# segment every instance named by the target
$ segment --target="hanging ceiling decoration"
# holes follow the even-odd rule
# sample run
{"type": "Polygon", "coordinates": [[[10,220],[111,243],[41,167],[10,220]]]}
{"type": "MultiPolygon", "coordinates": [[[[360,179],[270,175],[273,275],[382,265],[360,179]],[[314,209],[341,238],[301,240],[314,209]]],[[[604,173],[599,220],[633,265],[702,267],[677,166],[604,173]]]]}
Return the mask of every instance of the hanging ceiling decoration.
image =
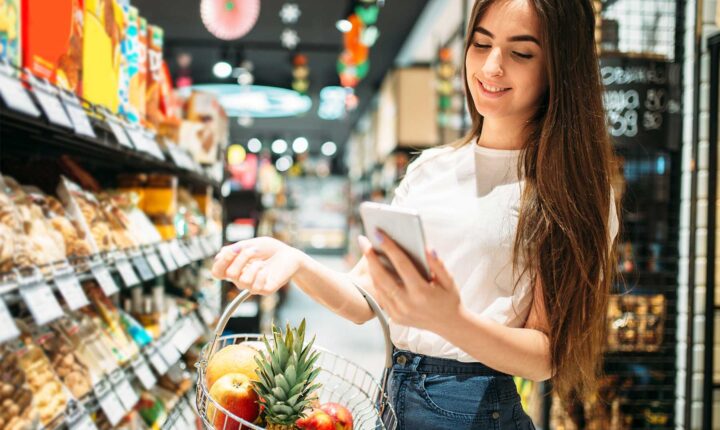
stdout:
{"type": "Polygon", "coordinates": [[[285,3],[282,7],[280,14],[281,19],[284,24],[295,24],[298,20],[301,14],[301,11],[298,5],[294,3],[285,3]]]}
{"type": "Polygon", "coordinates": [[[281,41],[283,46],[288,49],[292,50],[296,48],[300,41],[300,39],[297,33],[294,29],[284,29],[281,35],[281,41]]]}
{"type": "Polygon", "coordinates": [[[259,16],[260,8],[260,0],[202,0],[200,6],[201,19],[208,31],[216,37],[223,40],[233,40],[238,39],[246,35],[255,25],[259,16]]]}
{"type": "Polygon", "coordinates": [[[358,0],[353,13],[345,19],[351,24],[350,30],[343,33],[344,49],[338,60],[337,69],[342,86],[354,88],[367,76],[370,67],[369,60],[369,50],[375,43],[380,35],[376,25],[380,7],[382,3],[375,0],[358,0]]]}
{"type": "Polygon", "coordinates": [[[453,84],[453,79],[455,75],[455,67],[452,60],[452,50],[448,47],[442,47],[438,52],[438,62],[436,67],[438,102],[438,124],[442,127],[447,127],[449,123],[449,118],[452,105],[452,98],[454,89],[453,84]]]}
{"type": "Polygon", "coordinates": [[[302,54],[296,54],[293,58],[293,77],[292,88],[299,93],[306,94],[309,87],[309,69],[307,63],[307,57],[302,54]]]}

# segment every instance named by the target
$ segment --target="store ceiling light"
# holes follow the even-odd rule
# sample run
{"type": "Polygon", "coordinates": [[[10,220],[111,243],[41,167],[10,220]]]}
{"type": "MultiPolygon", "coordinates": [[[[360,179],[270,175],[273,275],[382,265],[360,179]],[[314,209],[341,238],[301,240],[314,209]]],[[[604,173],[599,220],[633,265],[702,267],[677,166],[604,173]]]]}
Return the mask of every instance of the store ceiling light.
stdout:
{"type": "Polygon", "coordinates": [[[282,139],[277,139],[272,143],[271,148],[272,152],[273,152],[277,154],[282,154],[286,152],[288,147],[288,145],[286,141],[282,139]]]}
{"type": "Polygon", "coordinates": [[[213,73],[216,77],[221,79],[225,79],[231,76],[233,69],[229,63],[225,61],[218,61],[213,67],[213,73]]]}
{"type": "Polygon", "coordinates": [[[352,23],[346,19],[341,19],[336,22],[336,28],[341,32],[346,33],[352,30],[352,23]]]}
{"type": "Polygon", "coordinates": [[[293,143],[292,148],[295,153],[299,154],[303,153],[307,151],[309,147],[309,143],[307,139],[303,137],[299,137],[295,139],[293,143]]]}
{"type": "Polygon", "coordinates": [[[272,118],[296,116],[308,112],[312,107],[312,102],[310,97],[300,94],[295,91],[283,88],[254,85],[241,86],[236,84],[201,84],[192,86],[191,89],[211,93],[217,95],[219,102],[225,109],[228,116],[235,117],[246,116],[254,118],[272,118]]]}
{"type": "Polygon", "coordinates": [[[329,157],[334,155],[337,151],[337,147],[335,143],[331,141],[327,141],[329,142],[326,142],[322,145],[321,150],[322,154],[329,157]]]}
{"type": "Polygon", "coordinates": [[[292,167],[293,163],[292,157],[286,155],[286,156],[281,157],[276,161],[275,165],[276,169],[280,172],[284,172],[288,170],[292,167]]]}
{"type": "Polygon", "coordinates": [[[258,153],[260,152],[262,148],[262,144],[260,140],[256,138],[253,138],[248,141],[247,146],[249,151],[253,153],[258,153]]]}

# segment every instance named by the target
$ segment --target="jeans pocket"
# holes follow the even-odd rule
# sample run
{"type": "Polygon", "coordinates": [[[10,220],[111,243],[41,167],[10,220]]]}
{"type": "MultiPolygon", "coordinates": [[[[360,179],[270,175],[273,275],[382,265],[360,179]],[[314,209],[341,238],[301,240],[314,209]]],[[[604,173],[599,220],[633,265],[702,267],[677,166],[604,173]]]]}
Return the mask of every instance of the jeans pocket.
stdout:
{"type": "Polygon", "coordinates": [[[489,395],[493,385],[493,377],[472,375],[421,374],[418,385],[420,393],[431,408],[448,416],[467,419],[473,421],[484,420],[491,416],[495,410],[496,396],[489,395]]]}

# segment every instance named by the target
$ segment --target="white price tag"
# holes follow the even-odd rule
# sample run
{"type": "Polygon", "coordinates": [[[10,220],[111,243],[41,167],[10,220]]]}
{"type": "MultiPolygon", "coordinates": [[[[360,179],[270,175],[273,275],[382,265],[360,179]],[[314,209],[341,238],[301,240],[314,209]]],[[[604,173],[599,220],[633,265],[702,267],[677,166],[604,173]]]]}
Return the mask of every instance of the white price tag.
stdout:
{"type": "Polygon", "coordinates": [[[193,407],[190,403],[186,403],[186,406],[183,411],[183,415],[190,428],[197,428],[196,424],[197,422],[197,417],[195,411],[193,407]]]}
{"type": "Polygon", "coordinates": [[[59,271],[54,274],[54,281],[68,306],[72,310],[76,310],[88,305],[89,303],[84,291],[73,271],[70,268],[69,270],[59,271]]]}
{"type": "Polygon", "coordinates": [[[119,291],[119,289],[112,276],[110,272],[103,262],[95,262],[91,267],[91,271],[103,291],[105,295],[109,297],[119,291]]]}
{"type": "Polygon", "coordinates": [[[142,253],[137,254],[132,256],[132,260],[133,264],[137,270],[140,275],[140,278],[144,281],[148,281],[155,278],[155,274],[145,258],[142,253]]]}
{"type": "Polygon", "coordinates": [[[158,250],[165,266],[167,267],[168,271],[173,271],[178,268],[177,264],[173,257],[169,244],[165,242],[158,244],[158,250]]]}
{"type": "Polygon", "coordinates": [[[183,250],[180,244],[176,239],[170,243],[170,248],[173,258],[176,262],[179,267],[187,266],[191,262],[187,254],[183,250]]]}
{"type": "Polygon", "coordinates": [[[63,315],[63,311],[50,286],[42,280],[39,280],[34,282],[20,285],[20,294],[38,325],[43,325],[60,317],[63,315]]]}
{"type": "Polygon", "coordinates": [[[181,324],[179,329],[175,333],[172,339],[172,343],[179,352],[183,354],[187,352],[187,351],[197,338],[194,334],[194,327],[192,327],[192,324],[189,319],[184,319],[181,324]]]}
{"type": "Polygon", "coordinates": [[[151,251],[146,254],[147,261],[152,270],[156,276],[160,276],[166,273],[165,268],[161,262],[160,259],[155,251],[151,251]]]}
{"type": "Polygon", "coordinates": [[[140,280],[137,276],[130,262],[125,255],[121,254],[115,261],[115,265],[123,280],[123,281],[127,287],[131,287],[140,284],[140,280]]]}
{"type": "Polygon", "coordinates": [[[143,133],[144,137],[146,141],[146,151],[151,155],[159,159],[164,161],[165,158],[153,134],[147,133],[143,133]]]}
{"type": "Polygon", "coordinates": [[[146,143],[142,133],[139,129],[133,126],[124,126],[125,130],[135,148],[140,151],[146,152],[146,143]]]}
{"type": "Polygon", "coordinates": [[[155,369],[159,375],[164,375],[168,369],[168,365],[158,351],[153,349],[148,354],[148,358],[151,364],[155,369]]]}
{"type": "Polygon", "coordinates": [[[28,115],[34,117],[40,117],[41,113],[35,105],[20,81],[12,77],[6,75],[0,72],[0,94],[8,107],[14,110],[28,115]]]}
{"type": "Polygon", "coordinates": [[[34,93],[42,109],[49,121],[53,124],[68,128],[73,128],[73,125],[64,108],[61,102],[57,96],[43,89],[44,88],[48,88],[41,85],[33,85],[34,93]]]}
{"type": "Polygon", "coordinates": [[[119,144],[129,148],[133,148],[129,138],[122,126],[113,120],[108,118],[107,123],[116,139],[119,144]]]}
{"type": "Polygon", "coordinates": [[[172,367],[176,363],[178,362],[181,357],[180,353],[170,341],[165,341],[160,347],[160,351],[162,355],[164,360],[172,367]]]}
{"type": "Polygon", "coordinates": [[[157,381],[155,377],[144,358],[141,356],[131,364],[135,373],[144,389],[148,390],[155,386],[157,381]]]}
{"type": "Polygon", "coordinates": [[[66,99],[65,106],[73,124],[76,133],[94,138],[96,136],[89,119],[83,108],[74,101],[67,101],[66,99]]]}
{"type": "Polygon", "coordinates": [[[95,424],[87,413],[83,413],[80,417],[68,423],[68,430],[98,430],[95,424]]]}
{"type": "Polygon", "coordinates": [[[109,423],[113,426],[117,425],[124,416],[126,412],[124,406],[113,390],[108,387],[104,382],[95,387],[95,393],[101,408],[107,418],[109,423]]]}
{"type": "Polygon", "coordinates": [[[135,405],[140,400],[138,395],[126,377],[124,377],[118,383],[114,385],[113,389],[125,408],[125,412],[129,412],[135,405]]]}
{"type": "Polygon", "coordinates": [[[13,318],[8,309],[4,301],[0,296],[0,343],[16,338],[20,333],[15,323],[13,318]]]}

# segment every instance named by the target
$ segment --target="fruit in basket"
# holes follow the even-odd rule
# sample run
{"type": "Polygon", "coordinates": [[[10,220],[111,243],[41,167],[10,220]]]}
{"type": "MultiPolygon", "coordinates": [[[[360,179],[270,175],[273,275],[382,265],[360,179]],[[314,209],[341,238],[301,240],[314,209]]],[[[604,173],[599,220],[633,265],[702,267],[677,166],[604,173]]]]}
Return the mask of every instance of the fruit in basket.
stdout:
{"type": "Polygon", "coordinates": [[[314,338],[305,345],[305,319],[298,328],[291,328],[288,323],[284,336],[277,327],[273,325],[272,332],[272,344],[264,338],[266,353],[257,358],[259,380],[254,382],[255,390],[260,398],[260,403],[264,409],[267,430],[278,430],[293,429],[297,420],[303,418],[305,410],[315,398],[315,392],[321,385],[312,383],[321,370],[315,364],[319,357],[319,353],[313,349],[314,338]]]}
{"type": "Polygon", "coordinates": [[[320,406],[320,409],[332,417],[335,424],[335,430],[353,430],[353,418],[351,412],[343,405],[336,403],[328,402],[320,406]]]}
{"type": "Polygon", "coordinates": [[[302,430],[336,430],[336,424],[333,418],[326,412],[320,409],[314,409],[309,415],[296,421],[296,426],[302,430]]]}
{"type": "Polygon", "coordinates": [[[225,375],[229,374],[238,373],[243,374],[252,380],[257,380],[256,369],[259,367],[255,361],[257,350],[242,344],[235,344],[226,346],[214,354],[209,361],[206,372],[207,387],[211,389],[215,382],[225,375]]]}
{"type": "MultiPolygon", "coordinates": [[[[239,373],[232,373],[223,376],[217,380],[210,390],[209,395],[213,399],[221,406],[231,413],[249,422],[253,422],[257,419],[259,412],[258,396],[253,388],[252,382],[246,375],[239,373]]],[[[212,419],[215,429],[222,430],[237,430],[241,424],[227,416],[226,420],[226,414],[215,408],[211,402],[208,406],[207,416],[212,419]]]]}

